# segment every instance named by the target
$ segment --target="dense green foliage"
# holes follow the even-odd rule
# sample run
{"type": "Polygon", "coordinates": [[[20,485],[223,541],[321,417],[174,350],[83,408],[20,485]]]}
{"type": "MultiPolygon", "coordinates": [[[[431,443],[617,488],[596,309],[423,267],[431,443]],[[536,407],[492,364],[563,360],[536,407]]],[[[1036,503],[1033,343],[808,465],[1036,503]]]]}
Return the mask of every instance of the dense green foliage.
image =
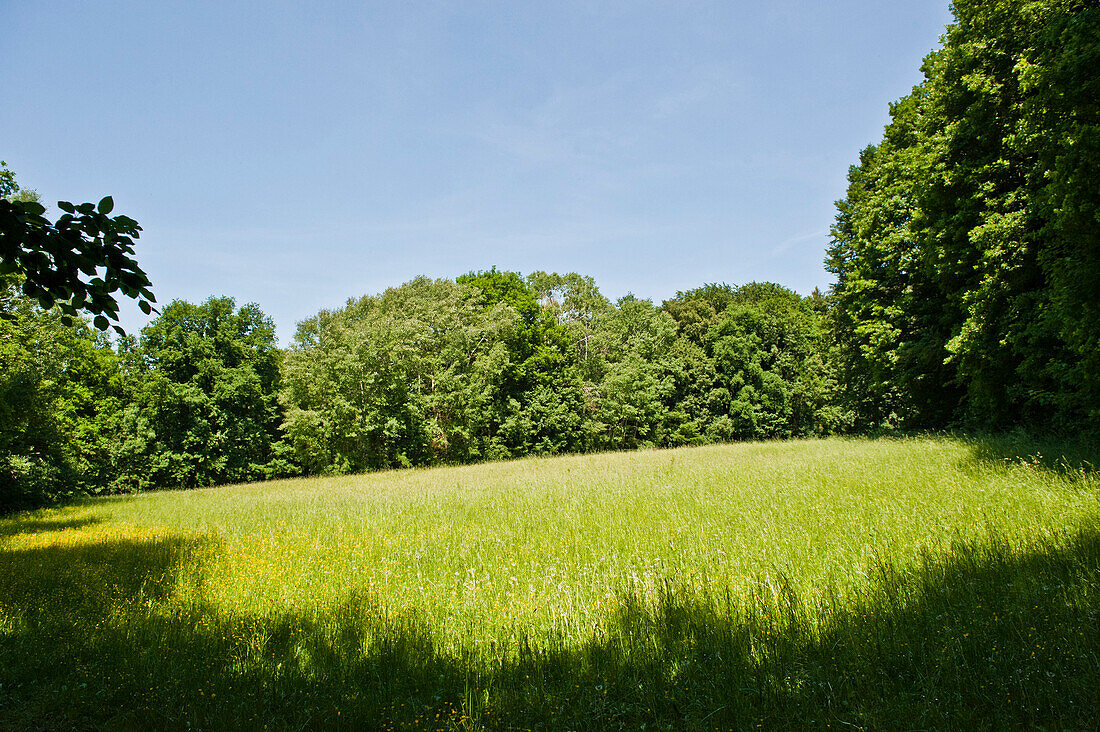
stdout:
{"type": "Polygon", "coordinates": [[[892,108],[892,119],[880,144],[867,148],[850,173],[848,195],[841,201],[827,266],[836,274],[834,323],[846,402],[864,427],[892,422],[925,428],[967,423],[995,429],[1019,424],[1041,428],[1082,428],[1100,416],[1100,148],[1100,7],[1080,0],[959,0],[941,48],[927,57],[923,67],[925,80],[892,108]]]}
{"type": "Polygon", "coordinates": [[[0,427],[0,456],[5,462],[0,504],[10,509],[77,492],[201,486],[297,474],[346,473],[386,467],[462,463],[529,455],[826,434],[843,426],[833,405],[824,312],[814,302],[777,285],[711,286],[680,294],[660,307],[629,295],[611,304],[588,277],[539,273],[526,277],[493,269],[450,280],[418,279],[305,320],[287,352],[277,349],[272,322],[254,304],[238,309],[229,298],[212,298],[201,305],[175,301],[136,338],[123,338],[114,349],[82,323],[65,326],[56,310],[44,310],[9,286],[3,298],[15,318],[4,323],[4,408],[17,415],[0,427]]]}
{"type": "Polygon", "coordinates": [[[88,329],[82,322],[70,327],[61,322],[61,313],[56,310],[42,311],[36,302],[20,295],[0,278],[0,298],[9,317],[0,320],[0,511],[41,503],[83,492],[98,492],[112,481],[112,441],[126,393],[117,356],[102,335],[88,329]]]}
{"type": "Polygon", "coordinates": [[[126,342],[121,351],[132,386],[131,399],[123,418],[120,452],[127,464],[118,479],[125,477],[131,487],[164,486],[192,487],[253,480],[288,472],[288,468],[279,458],[279,354],[272,322],[254,304],[238,309],[230,298],[212,298],[198,306],[180,301],[172,302],[157,319],[144,329],[138,343],[126,342]]]}
{"type": "Polygon", "coordinates": [[[281,455],[279,392],[279,358],[272,322],[252,305],[237,310],[229,298],[213,298],[199,306],[174,301],[137,339],[125,338],[115,347],[81,320],[66,326],[60,309],[45,310],[10,284],[0,290],[0,299],[10,318],[0,320],[0,511],[32,506],[73,495],[124,491],[149,487],[187,487],[259,479],[296,471],[281,455]]]}
{"type": "Polygon", "coordinates": [[[723,310],[712,308],[704,325],[697,320],[679,322],[672,313],[698,312],[699,292],[683,293],[660,308],[628,295],[612,305],[589,278],[538,272],[525,279],[515,273],[491,271],[462,276],[456,281],[419,279],[302,322],[285,362],[286,433],[305,472],[343,472],[404,465],[450,463],[538,454],[710,442],[718,440],[823,434],[838,426],[829,402],[831,386],[825,362],[826,342],[823,317],[808,300],[775,284],[728,288],[723,310]]]}

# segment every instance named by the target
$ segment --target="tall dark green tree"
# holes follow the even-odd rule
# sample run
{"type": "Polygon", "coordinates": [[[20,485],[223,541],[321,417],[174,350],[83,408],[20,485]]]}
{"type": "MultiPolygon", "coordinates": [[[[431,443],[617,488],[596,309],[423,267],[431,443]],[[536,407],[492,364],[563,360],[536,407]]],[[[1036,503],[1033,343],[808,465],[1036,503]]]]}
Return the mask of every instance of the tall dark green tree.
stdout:
{"type": "Polygon", "coordinates": [[[0,294],[9,317],[0,320],[0,511],[32,507],[80,494],[96,493],[109,489],[114,478],[111,468],[111,454],[114,448],[118,416],[128,397],[116,354],[107,340],[79,319],[70,326],[62,322],[62,313],[56,308],[42,309],[36,300],[23,296],[11,276],[0,279],[0,294]]]}
{"type": "Polygon", "coordinates": [[[191,487],[253,480],[294,472],[280,451],[282,412],[278,399],[281,378],[279,353],[272,321],[254,303],[237,308],[231,298],[211,298],[200,305],[175,300],[142,331],[139,341],[124,346],[123,357],[128,366],[134,395],[124,414],[125,421],[115,458],[120,481],[128,488],[161,487],[191,487]]]}
{"type": "Polygon", "coordinates": [[[771,283],[751,283],[737,289],[730,304],[708,334],[708,345],[714,357],[717,381],[729,396],[728,414],[733,436],[743,439],[806,436],[831,432],[838,428],[837,418],[830,406],[832,387],[826,363],[825,333],[821,316],[813,307],[811,301],[784,287],[771,283]]]}
{"type": "Polygon", "coordinates": [[[840,203],[827,265],[836,274],[834,324],[850,404],[868,426],[895,419],[916,427],[961,424],[1002,427],[1018,424],[1059,428],[1082,426],[1098,413],[1097,248],[1096,142],[1099,134],[1097,43],[1100,13],[1094,3],[1071,0],[959,0],[941,48],[925,58],[923,83],[892,107],[892,120],[880,144],[866,150],[850,173],[848,196],[840,203]]]}
{"type": "Polygon", "coordinates": [[[300,324],[293,346],[286,355],[286,430],[303,465],[311,472],[342,472],[443,462],[466,462],[493,456],[494,439],[499,423],[500,392],[515,368],[508,344],[517,342],[516,329],[522,329],[522,317],[503,300],[488,307],[480,289],[450,281],[419,278],[376,296],[363,297],[334,312],[324,312],[300,324]]]}

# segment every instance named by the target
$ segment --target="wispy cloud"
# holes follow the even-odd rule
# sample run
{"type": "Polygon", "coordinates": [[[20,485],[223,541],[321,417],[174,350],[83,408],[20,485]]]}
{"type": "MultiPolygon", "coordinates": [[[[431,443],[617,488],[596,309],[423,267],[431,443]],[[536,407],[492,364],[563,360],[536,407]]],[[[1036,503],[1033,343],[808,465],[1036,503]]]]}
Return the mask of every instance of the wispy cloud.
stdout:
{"type": "Polygon", "coordinates": [[[667,85],[664,91],[655,95],[652,104],[653,116],[658,119],[663,119],[696,112],[701,108],[727,96],[739,87],[733,73],[724,68],[710,66],[695,68],[688,74],[678,78],[667,85]]]}
{"type": "Polygon", "coordinates": [[[811,242],[824,242],[828,236],[829,230],[825,228],[821,228],[812,231],[792,236],[782,241],[771,248],[771,253],[772,257],[784,255],[805,245],[811,242]]]}

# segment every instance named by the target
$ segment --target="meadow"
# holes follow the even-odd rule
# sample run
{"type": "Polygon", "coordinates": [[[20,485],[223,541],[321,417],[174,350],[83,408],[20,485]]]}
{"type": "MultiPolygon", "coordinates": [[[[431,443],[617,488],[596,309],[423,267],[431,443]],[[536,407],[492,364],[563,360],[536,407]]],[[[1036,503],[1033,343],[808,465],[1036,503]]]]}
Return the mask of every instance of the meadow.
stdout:
{"type": "Polygon", "coordinates": [[[1018,435],[986,438],[823,439],[572,456],[110,497],[0,518],[0,729],[196,729],[783,729],[1095,728],[1100,711],[1100,489],[1089,444],[1037,441],[1018,435]]]}

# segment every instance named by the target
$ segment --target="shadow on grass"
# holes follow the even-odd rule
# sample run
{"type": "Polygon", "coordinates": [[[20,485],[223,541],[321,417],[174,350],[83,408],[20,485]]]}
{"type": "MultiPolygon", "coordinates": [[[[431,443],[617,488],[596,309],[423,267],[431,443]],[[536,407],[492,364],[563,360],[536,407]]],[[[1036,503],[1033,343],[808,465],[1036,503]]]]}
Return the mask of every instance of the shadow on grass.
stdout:
{"type": "Polygon", "coordinates": [[[1093,474],[1100,465],[1100,440],[1093,436],[1080,436],[1075,438],[1055,437],[1035,437],[1022,432],[995,435],[964,436],[960,439],[971,449],[971,459],[974,464],[983,467],[1003,467],[1015,465],[1028,465],[1059,476],[1078,477],[1093,474]]]}
{"type": "Polygon", "coordinates": [[[0,517],[0,540],[24,534],[33,534],[42,532],[84,528],[102,522],[100,517],[90,517],[78,519],[66,519],[44,518],[32,514],[24,516],[18,516],[0,517]]]}
{"type": "Polygon", "coordinates": [[[434,629],[416,614],[394,615],[364,596],[320,612],[226,616],[200,601],[184,602],[176,592],[201,573],[202,556],[211,548],[204,540],[181,538],[0,552],[0,728],[277,728],[700,729],[820,727],[932,729],[1094,728],[1100,706],[1100,528],[1089,527],[1026,553],[995,537],[979,543],[961,543],[906,568],[880,564],[863,596],[846,601],[817,597],[810,606],[778,576],[761,577],[747,598],[705,595],[671,581],[648,595],[625,594],[620,609],[579,645],[542,637],[509,649],[470,648],[458,655],[441,652],[434,629]]]}

